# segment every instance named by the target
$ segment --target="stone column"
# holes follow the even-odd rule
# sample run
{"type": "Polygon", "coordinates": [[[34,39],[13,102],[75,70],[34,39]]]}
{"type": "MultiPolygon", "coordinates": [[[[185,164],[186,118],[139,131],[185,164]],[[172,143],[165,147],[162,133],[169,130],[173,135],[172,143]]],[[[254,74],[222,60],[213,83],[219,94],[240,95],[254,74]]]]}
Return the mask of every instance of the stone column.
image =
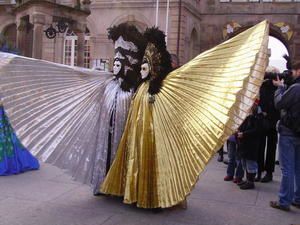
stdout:
{"type": "Polygon", "coordinates": [[[16,45],[18,50],[19,50],[21,55],[25,55],[25,49],[26,33],[26,21],[25,21],[21,19],[20,19],[16,21],[17,25],[17,41],[16,45]]]}
{"type": "Polygon", "coordinates": [[[78,33],[77,34],[77,38],[78,36],[77,43],[77,51],[78,49],[77,56],[77,66],[80,67],[84,67],[84,58],[85,42],[85,34],[84,32],[80,32],[78,33]]]}
{"type": "Polygon", "coordinates": [[[43,37],[44,33],[43,31],[43,27],[45,23],[45,15],[39,14],[35,14],[33,15],[32,16],[32,21],[34,26],[33,29],[33,42],[32,57],[38,59],[42,59],[43,41],[43,37]]]}
{"type": "Polygon", "coordinates": [[[85,36],[86,24],[81,23],[77,22],[72,27],[73,30],[76,34],[78,38],[77,41],[77,66],[79,67],[83,67],[84,65],[84,56],[85,40],[85,36]]]}
{"type": "Polygon", "coordinates": [[[62,36],[57,35],[56,37],[54,46],[55,46],[54,56],[54,60],[56,63],[60,63],[63,64],[64,45],[64,37],[62,36]]]}

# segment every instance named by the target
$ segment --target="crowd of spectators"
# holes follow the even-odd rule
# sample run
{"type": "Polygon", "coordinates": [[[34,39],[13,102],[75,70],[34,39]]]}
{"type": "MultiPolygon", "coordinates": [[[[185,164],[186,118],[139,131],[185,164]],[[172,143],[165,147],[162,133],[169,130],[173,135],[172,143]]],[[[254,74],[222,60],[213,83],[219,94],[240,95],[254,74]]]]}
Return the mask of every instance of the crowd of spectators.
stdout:
{"type": "MultiPolygon", "coordinates": [[[[250,113],[236,132],[227,140],[226,144],[228,156],[226,176],[224,177],[224,181],[232,181],[237,184],[241,190],[255,189],[255,182],[260,182],[265,183],[272,182],[275,165],[276,151],[278,150],[280,170],[282,174],[280,188],[277,201],[271,201],[270,206],[274,208],[286,211],[290,211],[290,205],[300,208],[300,62],[292,65],[290,72],[291,79],[281,79],[280,73],[274,68],[270,67],[266,70],[276,75],[274,78],[266,78],[263,83],[260,90],[259,97],[252,106],[250,113]],[[287,84],[286,80],[293,80],[287,84]]],[[[225,161],[223,156],[224,152],[222,147],[219,152],[218,161],[225,161]]]]}

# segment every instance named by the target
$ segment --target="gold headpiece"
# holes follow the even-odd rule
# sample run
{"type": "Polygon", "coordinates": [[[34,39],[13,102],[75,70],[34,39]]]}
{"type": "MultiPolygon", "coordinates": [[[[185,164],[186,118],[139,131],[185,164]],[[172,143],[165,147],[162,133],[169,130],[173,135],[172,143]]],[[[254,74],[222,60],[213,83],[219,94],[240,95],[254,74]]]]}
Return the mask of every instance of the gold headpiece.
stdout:
{"type": "Polygon", "coordinates": [[[151,80],[155,78],[160,75],[159,74],[161,65],[161,54],[160,52],[153,43],[148,43],[147,45],[143,59],[144,62],[146,60],[149,65],[149,69],[151,77],[150,78],[151,80]]]}

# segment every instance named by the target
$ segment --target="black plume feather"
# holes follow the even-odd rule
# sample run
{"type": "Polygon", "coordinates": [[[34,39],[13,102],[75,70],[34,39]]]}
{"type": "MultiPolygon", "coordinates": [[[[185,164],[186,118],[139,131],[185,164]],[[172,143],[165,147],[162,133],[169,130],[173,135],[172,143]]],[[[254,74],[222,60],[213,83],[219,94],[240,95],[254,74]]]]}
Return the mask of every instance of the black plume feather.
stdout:
{"type": "Polygon", "coordinates": [[[121,35],[125,41],[129,41],[134,43],[138,48],[140,53],[141,53],[143,56],[146,45],[146,44],[145,40],[143,36],[134,25],[131,25],[127,23],[122,23],[122,24],[108,28],[108,38],[114,41],[115,42],[121,35]]]}
{"type": "Polygon", "coordinates": [[[154,44],[161,54],[161,63],[159,67],[154,69],[159,73],[157,77],[150,81],[149,88],[148,92],[153,95],[158,93],[159,92],[162,85],[163,81],[167,75],[171,72],[172,68],[171,63],[171,57],[169,53],[166,48],[165,35],[163,32],[156,27],[151,27],[153,28],[147,28],[144,34],[144,36],[146,39],[148,43],[150,43],[149,42],[154,44]]]}

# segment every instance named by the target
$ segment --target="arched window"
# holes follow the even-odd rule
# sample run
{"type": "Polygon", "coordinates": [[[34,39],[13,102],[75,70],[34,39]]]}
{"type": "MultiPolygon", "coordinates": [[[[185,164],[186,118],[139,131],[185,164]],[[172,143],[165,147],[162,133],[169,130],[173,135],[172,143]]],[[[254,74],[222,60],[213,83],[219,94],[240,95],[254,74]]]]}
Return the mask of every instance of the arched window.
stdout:
{"type": "MultiPolygon", "coordinates": [[[[65,36],[64,45],[64,54],[63,63],[67,65],[73,66],[77,66],[78,44],[77,46],[78,37],[72,30],[68,30],[65,36]]],[[[84,67],[86,68],[90,68],[90,34],[88,29],[86,29],[85,36],[84,58],[84,67]]]]}
{"type": "Polygon", "coordinates": [[[198,35],[196,30],[194,28],[191,33],[189,48],[189,59],[191,59],[198,55],[200,51],[198,40],[198,35]]]}

